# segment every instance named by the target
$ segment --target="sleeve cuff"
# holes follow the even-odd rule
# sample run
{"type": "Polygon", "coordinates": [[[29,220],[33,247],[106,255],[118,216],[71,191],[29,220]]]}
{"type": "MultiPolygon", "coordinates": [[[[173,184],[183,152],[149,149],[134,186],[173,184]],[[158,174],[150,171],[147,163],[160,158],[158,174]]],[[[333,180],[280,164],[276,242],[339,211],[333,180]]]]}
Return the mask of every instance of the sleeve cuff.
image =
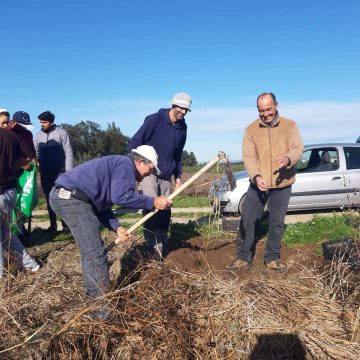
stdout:
{"type": "Polygon", "coordinates": [[[256,183],[256,181],[258,177],[262,177],[261,176],[260,174],[256,174],[252,179],[253,183],[257,184],[256,183]]]}

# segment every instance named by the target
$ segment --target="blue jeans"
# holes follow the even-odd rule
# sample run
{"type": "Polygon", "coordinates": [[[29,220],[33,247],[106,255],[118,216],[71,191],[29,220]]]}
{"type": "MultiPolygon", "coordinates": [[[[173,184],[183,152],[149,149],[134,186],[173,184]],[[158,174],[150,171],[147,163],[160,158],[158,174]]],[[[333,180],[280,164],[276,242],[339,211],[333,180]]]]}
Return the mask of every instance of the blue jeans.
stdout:
{"type": "Polygon", "coordinates": [[[239,230],[236,242],[237,254],[238,259],[247,261],[251,261],[254,255],[254,238],[255,224],[262,214],[266,203],[267,203],[269,214],[269,230],[264,255],[264,261],[267,263],[280,259],[281,245],[284,229],[284,221],[291,193],[291,186],[281,188],[271,189],[265,192],[259,190],[255,185],[251,183],[246,194],[245,202],[243,212],[241,216],[239,230]]]}
{"type": "Polygon", "coordinates": [[[5,264],[5,251],[12,251],[16,257],[16,259],[19,263],[22,268],[32,270],[30,269],[38,265],[36,261],[29,255],[21,242],[15,235],[12,235],[10,229],[12,220],[11,216],[16,204],[16,188],[10,188],[5,191],[4,194],[0,194],[0,279],[6,275],[5,264]]]}
{"type": "Polygon", "coordinates": [[[110,288],[108,269],[107,251],[101,236],[100,228],[101,224],[92,205],[83,201],[73,198],[71,195],[69,199],[62,199],[58,197],[59,190],[54,187],[51,191],[49,197],[50,205],[57,215],[66,222],[72,234],[79,249],[80,253],[83,281],[86,296],[94,298],[101,296],[110,288]]]}
{"type": "Polygon", "coordinates": [[[15,187],[10,189],[6,189],[4,193],[0,195],[0,213],[1,217],[0,222],[0,276],[1,279],[6,274],[5,267],[5,252],[9,247],[10,240],[11,236],[10,230],[11,218],[11,213],[15,207],[16,201],[16,191],[15,187]]]}

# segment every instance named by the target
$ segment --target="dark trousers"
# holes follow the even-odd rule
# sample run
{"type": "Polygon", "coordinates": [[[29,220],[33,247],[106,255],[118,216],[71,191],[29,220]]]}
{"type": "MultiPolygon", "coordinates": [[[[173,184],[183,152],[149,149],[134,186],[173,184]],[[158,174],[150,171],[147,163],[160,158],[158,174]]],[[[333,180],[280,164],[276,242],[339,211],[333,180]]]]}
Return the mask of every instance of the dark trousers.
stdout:
{"type": "MultiPolygon", "coordinates": [[[[50,223],[50,227],[56,229],[57,229],[57,226],[56,215],[51,206],[49,202],[49,195],[54,185],[57,178],[60,174],[61,173],[41,173],[41,185],[46,199],[47,207],[50,223]]],[[[64,221],[62,220],[61,220],[63,228],[68,228],[64,221]]]]}
{"type": "MultiPolygon", "coordinates": [[[[144,237],[146,241],[149,252],[164,257],[169,253],[168,234],[171,218],[171,209],[160,211],[144,223],[144,237]]],[[[144,195],[153,197],[164,196],[169,196],[170,194],[171,183],[172,182],[160,179],[153,174],[143,179],[141,183],[141,189],[144,195]]],[[[149,211],[144,210],[144,215],[146,215],[149,211]]]]}
{"type": "Polygon", "coordinates": [[[260,191],[252,182],[246,194],[245,202],[243,212],[241,216],[239,230],[236,242],[237,256],[240,260],[251,261],[254,255],[254,242],[255,222],[261,217],[266,203],[269,211],[269,230],[264,255],[264,261],[267,263],[280,258],[281,245],[284,229],[284,221],[291,193],[291,186],[277,189],[271,189],[265,192],[260,191]]]}

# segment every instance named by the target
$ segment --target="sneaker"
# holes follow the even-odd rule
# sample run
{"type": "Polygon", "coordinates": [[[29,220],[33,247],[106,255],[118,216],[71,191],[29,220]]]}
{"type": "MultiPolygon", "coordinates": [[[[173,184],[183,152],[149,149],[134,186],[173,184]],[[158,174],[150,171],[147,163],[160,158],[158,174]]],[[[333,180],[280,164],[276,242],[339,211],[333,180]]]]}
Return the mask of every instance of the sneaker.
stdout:
{"type": "Polygon", "coordinates": [[[252,268],[252,263],[244,260],[236,259],[233,263],[228,266],[227,267],[228,270],[233,271],[244,269],[248,270],[252,268]]]}
{"type": "Polygon", "coordinates": [[[25,267],[25,270],[33,273],[38,271],[40,268],[40,264],[36,264],[36,265],[25,267]]]}
{"type": "Polygon", "coordinates": [[[272,270],[276,272],[282,273],[287,271],[287,265],[280,263],[280,261],[278,260],[274,260],[267,263],[265,263],[265,264],[267,268],[272,270]]]}

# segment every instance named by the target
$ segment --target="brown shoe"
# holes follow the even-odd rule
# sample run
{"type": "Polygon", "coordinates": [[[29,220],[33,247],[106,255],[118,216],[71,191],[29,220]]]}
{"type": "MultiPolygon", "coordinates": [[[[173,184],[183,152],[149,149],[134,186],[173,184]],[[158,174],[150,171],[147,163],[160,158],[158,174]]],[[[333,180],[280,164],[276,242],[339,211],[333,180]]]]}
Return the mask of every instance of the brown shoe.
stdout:
{"type": "Polygon", "coordinates": [[[287,271],[287,266],[279,262],[281,261],[278,260],[274,260],[268,263],[265,263],[265,264],[267,268],[272,270],[276,272],[282,273],[287,271]]]}
{"type": "Polygon", "coordinates": [[[252,263],[250,262],[238,259],[233,262],[233,263],[228,266],[227,267],[228,270],[234,271],[244,269],[248,270],[252,267],[252,263]]]}

